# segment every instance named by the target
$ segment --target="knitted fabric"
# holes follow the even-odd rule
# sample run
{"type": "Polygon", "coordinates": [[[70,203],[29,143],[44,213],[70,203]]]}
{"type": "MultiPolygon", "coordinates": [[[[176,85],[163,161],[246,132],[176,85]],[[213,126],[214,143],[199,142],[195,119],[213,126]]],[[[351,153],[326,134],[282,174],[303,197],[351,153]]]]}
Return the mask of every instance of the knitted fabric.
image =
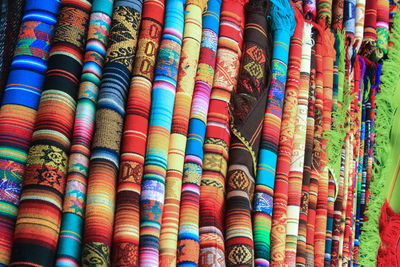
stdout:
{"type": "Polygon", "coordinates": [[[298,97],[300,82],[300,68],[302,48],[302,40],[304,21],[301,13],[296,10],[294,14],[296,25],[293,36],[290,41],[290,47],[288,55],[287,82],[285,93],[281,127],[277,153],[276,174],[274,189],[273,208],[271,234],[271,243],[270,256],[272,265],[283,265],[285,257],[286,222],[288,186],[288,178],[292,153],[294,134],[294,130],[297,113],[298,97]]]}
{"type": "Polygon", "coordinates": [[[312,32],[312,24],[305,22],[303,32],[301,63],[300,64],[300,85],[298,97],[298,102],[294,136],[291,161],[288,178],[288,190],[287,219],[285,247],[285,265],[292,266],[296,266],[296,258],[299,223],[299,218],[301,202],[305,147],[306,139],[308,104],[309,93],[310,89],[310,73],[311,61],[312,39],[311,30],[312,32]]]}
{"type": "Polygon", "coordinates": [[[93,135],[96,104],[102,73],[102,69],[106,52],[106,44],[111,23],[112,1],[100,0],[94,0],[89,23],[84,65],[79,88],[78,98],[68,166],[68,171],[63,208],[63,214],[58,247],[57,253],[56,266],[61,266],[70,265],[79,266],[81,255],[81,246],[85,204],[86,198],[86,191],[89,163],[91,142],[93,135]]]}
{"type": "Polygon", "coordinates": [[[268,30],[266,17],[269,12],[269,2],[256,0],[250,1],[247,7],[243,56],[238,79],[238,85],[233,94],[231,102],[233,120],[231,126],[232,135],[229,156],[229,162],[226,199],[226,234],[225,238],[226,250],[226,261],[228,266],[253,266],[254,260],[254,248],[252,230],[252,218],[251,213],[254,191],[256,166],[261,137],[262,126],[267,96],[266,89],[270,74],[269,70],[272,44],[271,36],[267,35],[268,30]]]}
{"type": "MultiPolygon", "coordinates": [[[[223,0],[221,8],[221,17],[216,66],[214,80],[210,98],[210,104],[208,113],[206,133],[204,145],[204,155],[203,174],[201,179],[200,194],[200,220],[199,224],[200,240],[200,248],[199,265],[206,266],[225,266],[224,228],[224,214],[225,178],[227,173],[228,157],[230,141],[229,120],[230,122],[229,105],[232,91],[236,88],[239,69],[239,65],[242,53],[243,34],[244,24],[244,2],[235,0],[223,0]]],[[[235,256],[240,257],[240,252],[235,256]]]]}
{"type": "Polygon", "coordinates": [[[14,227],[17,215],[22,184],[25,171],[25,166],[31,141],[38,106],[47,66],[51,42],[54,34],[54,28],[59,5],[59,1],[44,1],[40,3],[36,1],[27,1],[22,24],[22,28],[18,38],[17,44],[0,111],[0,172],[2,181],[0,187],[0,264],[8,265],[10,257],[14,227]]]}
{"type": "Polygon", "coordinates": [[[193,92],[195,84],[195,78],[200,49],[200,45],[202,34],[202,14],[206,5],[206,1],[194,1],[188,0],[185,7],[185,23],[183,35],[181,58],[178,70],[178,76],[176,93],[168,152],[168,159],[165,186],[165,194],[160,237],[160,266],[176,266],[176,252],[178,235],[180,204],[183,172],[183,168],[189,120],[193,92]]]}
{"type": "MultiPolygon", "coordinates": [[[[115,207],[116,181],[119,165],[120,146],[122,134],[123,121],[125,116],[125,106],[134,59],[141,16],[142,2],[138,0],[118,0],[115,1],[103,72],[97,104],[95,119],[95,126],[90,159],[85,218],[81,266],[90,266],[94,264],[101,266],[106,266],[110,264],[110,251],[112,239],[115,207]]],[[[130,258],[131,262],[135,262],[135,258],[130,258]]]]}
{"type": "Polygon", "coordinates": [[[41,97],[32,138],[32,145],[29,152],[18,214],[14,236],[14,241],[10,266],[53,266],[55,259],[62,214],[62,206],[67,173],[67,165],[74,120],[76,104],[76,99],[84,57],[87,29],[91,7],[91,2],[84,0],[62,0],[60,6],[60,11],[48,63],[48,68],[43,87],[43,93],[41,97]]]}
{"type": "Polygon", "coordinates": [[[127,103],[123,134],[122,140],[119,175],[116,199],[116,207],[115,222],[113,240],[113,253],[112,261],[114,266],[133,265],[137,265],[139,253],[139,230],[140,218],[139,203],[146,145],[146,141],[148,130],[148,122],[150,113],[152,84],[154,77],[154,68],[161,36],[164,19],[164,0],[145,0],[143,6],[141,26],[135,59],[132,71],[132,76],[127,103]]]}
{"type": "MultiPolygon", "coordinates": [[[[159,262],[159,240],[161,227],[165,190],[165,179],[166,175],[169,143],[175,97],[178,75],[178,67],[180,63],[180,57],[184,24],[184,7],[185,1],[179,0],[167,0],[165,11],[165,24],[159,51],[157,58],[155,70],[152,94],[152,101],[150,113],[148,137],[147,141],[143,180],[141,185],[142,189],[140,200],[140,233],[139,264],[146,266],[158,266],[159,262]]],[[[180,189],[175,193],[180,194],[180,189]]],[[[167,262],[164,264],[173,264],[167,262]]]]}

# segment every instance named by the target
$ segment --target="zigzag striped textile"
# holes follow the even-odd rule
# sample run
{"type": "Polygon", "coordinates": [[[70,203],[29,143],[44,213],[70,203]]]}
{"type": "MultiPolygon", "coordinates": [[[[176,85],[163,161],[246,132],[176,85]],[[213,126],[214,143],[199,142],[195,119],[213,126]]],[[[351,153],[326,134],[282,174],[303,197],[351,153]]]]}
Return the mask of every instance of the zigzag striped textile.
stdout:
{"type": "Polygon", "coordinates": [[[38,107],[48,62],[50,47],[54,32],[59,5],[59,1],[44,1],[40,4],[34,0],[26,2],[22,25],[15,48],[15,54],[11,65],[7,83],[5,89],[0,111],[0,173],[1,177],[0,196],[0,264],[8,265],[10,259],[13,233],[19,205],[23,178],[36,117],[36,111],[38,107]]]}
{"type": "Polygon", "coordinates": [[[60,12],[49,57],[48,68],[44,82],[43,91],[38,109],[32,140],[32,145],[29,151],[13,241],[13,249],[9,266],[50,266],[54,265],[62,214],[62,206],[64,195],[67,172],[67,165],[72,134],[76,104],[76,99],[84,58],[84,54],[91,2],[84,0],[62,0],[60,6],[60,12]]]}
{"type": "MultiPolygon", "coordinates": [[[[119,166],[120,146],[122,135],[126,101],[128,94],[130,78],[136,51],[137,39],[141,18],[142,0],[115,0],[107,50],[95,116],[95,126],[89,166],[89,170],[87,194],[81,266],[91,266],[95,264],[106,266],[110,264],[110,259],[115,207],[116,182],[119,166]]],[[[136,259],[130,256],[128,263],[133,265],[136,259]]]]}

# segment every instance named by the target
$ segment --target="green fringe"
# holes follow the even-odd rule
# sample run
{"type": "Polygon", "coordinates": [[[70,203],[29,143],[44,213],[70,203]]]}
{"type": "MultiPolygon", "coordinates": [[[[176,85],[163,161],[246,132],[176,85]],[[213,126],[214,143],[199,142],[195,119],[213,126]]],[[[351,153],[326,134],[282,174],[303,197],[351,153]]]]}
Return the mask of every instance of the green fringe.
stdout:
{"type": "MultiPolygon", "coordinates": [[[[331,130],[324,133],[324,136],[327,140],[327,145],[326,149],[328,156],[328,167],[331,171],[334,177],[336,186],[335,199],[336,199],[338,192],[340,168],[341,166],[341,156],[342,148],[347,131],[347,128],[345,128],[346,119],[348,115],[347,112],[354,97],[351,93],[351,89],[349,87],[347,82],[343,82],[343,99],[342,106],[332,113],[333,122],[332,125],[331,130]]],[[[346,53],[344,43],[345,36],[345,32],[338,30],[337,35],[339,39],[340,43],[340,54],[339,58],[338,69],[339,73],[345,73],[345,55],[346,53]]]]}
{"type": "Polygon", "coordinates": [[[400,76],[399,68],[400,64],[400,16],[395,16],[394,25],[390,39],[395,43],[389,52],[388,59],[383,63],[382,70],[380,91],[376,96],[375,141],[376,162],[373,167],[373,179],[370,185],[370,199],[368,205],[368,210],[365,212],[369,219],[364,223],[360,233],[359,264],[362,266],[376,266],[376,259],[380,243],[379,228],[379,219],[381,212],[381,208],[385,199],[385,181],[387,176],[390,175],[390,168],[388,168],[392,163],[388,156],[391,150],[390,141],[390,132],[396,106],[396,100],[394,95],[400,76]]]}

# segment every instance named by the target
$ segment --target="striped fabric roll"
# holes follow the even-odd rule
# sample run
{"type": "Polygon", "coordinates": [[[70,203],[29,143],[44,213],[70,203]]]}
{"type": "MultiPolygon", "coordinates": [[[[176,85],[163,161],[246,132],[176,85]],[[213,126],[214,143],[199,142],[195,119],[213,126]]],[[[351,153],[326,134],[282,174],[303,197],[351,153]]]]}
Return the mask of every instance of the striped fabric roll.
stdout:
{"type": "MultiPolygon", "coordinates": [[[[128,94],[130,78],[133,65],[141,16],[142,0],[115,0],[114,7],[102,78],[99,93],[95,118],[95,126],[90,160],[83,241],[82,258],[81,266],[91,266],[95,264],[99,266],[106,266],[110,265],[110,259],[115,207],[116,182],[119,166],[120,147],[125,113],[125,105],[128,94]]],[[[134,263],[135,258],[131,259],[134,263]]]]}
{"type": "Polygon", "coordinates": [[[181,58],[178,70],[178,76],[175,101],[173,112],[171,131],[169,142],[167,169],[165,181],[165,193],[164,204],[161,223],[160,244],[160,253],[159,262],[160,266],[176,266],[176,260],[179,219],[181,192],[182,186],[183,168],[188,128],[192,98],[195,82],[194,78],[196,74],[198,61],[200,50],[200,45],[202,34],[202,14],[206,5],[206,1],[192,0],[187,0],[185,8],[185,12],[184,27],[181,58]]]}
{"type": "MultiPolygon", "coordinates": [[[[296,266],[306,266],[306,258],[307,250],[306,246],[307,238],[307,228],[308,210],[310,195],[310,181],[313,156],[314,135],[315,123],[315,110],[316,70],[316,66],[315,45],[313,45],[311,53],[310,79],[310,85],[308,101],[307,121],[306,138],[304,154],[304,165],[300,205],[298,234],[297,243],[296,266]]],[[[312,40],[313,44],[315,44],[315,37],[319,33],[313,31],[314,38],[312,40]]]]}
{"type": "Polygon", "coordinates": [[[333,2],[332,11],[332,24],[331,26],[334,31],[342,30],[343,28],[344,10],[345,0],[337,0],[333,2]]]}
{"type": "Polygon", "coordinates": [[[315,69],[316,73],[315,80],[316,85],[315,94],[315,123],[313,145],[312,166],[310,178],[310,189],[308,209],[307,228],[307,239],[306,266],[314,266],[314,254],[315,250],[314,245],[314,239],[316,224],[316,213],[319,185],[319,181],[321,177],[321,158],[323,151],[322,144],[323,126],[322,128],[323,112],[323,74],[322,39],[323,35],[318,30],[318,38],[315,39],[315,69]]]}
{"type": "Polygon", "coordinates": [[[351,39],[350,40],[350,44],[352,45],[354,40],[355,31],[356,7],[356,0],[344,0],[344,26],[346,33],[346,37],[351,39]]]}
{"type": "Polygon", "coordinates": [[[206,129],[207,115],[209,105],[211,89],[213,82],[216,59],[219,25],[219,17],[221,4],[221,0],[209,0],[207,4],[207,10],[203,15],[202,22],[203,26],[199,60],[193,96],[191,113],[189,122],[188,135],[183,170],[183,176],[179,220],[177,266],[184,266],[194,264],[198,265],[199,255],[199,212],[200,190],[200,183],[202,175],[203,159],[203,146],[206,129]]]}
{"type": "Polygon", "coordinates": [[[336,186],[335,182],[335,178],[332,173],[330,169],[328,175],[329,178],[328,183],[328,195],[327,216],[326,230],[325,245],[325,249],[324,264],[327,266],[331,265],[330,264],[331,257],[332,243],[332,239],[333,225],[334,215],[335,191],[336,186]]]}
{"type": "Polygon", "coordinates": [[[377,0],[366,0],[365,13],[364,29],[363,42],[366,43],[375,42],[376,40],[376,32],[377,12],[377,0]]]}
{"type": "Polygon", "coordinates": [[[229,164],[227,181],[226,206],[226,216],[225,220],[226,232],[225,240],[226,250],[226,262],[228,266],[254,266],[254,249],[252,227],[252,207],[255,182],[255,176],[261,137],[261,132],[267,97],[267,84],[269,80],[271,59],[272,37],[268,34],[267,17],[269,13],[269,1],[251,0],[247,5],[243,56],[239,73],[237,87],[233,94],[231,102],[232,115],[231,128],[231,141],[229,155],[229,164]]]}
{"type": "Polygon", "coordinates": [[[290,266],[296,266],[296,258],[299,223],[299,216],[300,212],[303,174],[307,124],[308,102],[310,87],[310,73],[311,61],[312,39],[312,24],[305,22],[303,30],[302,53],[300,67],[300,85],[298,97],[297,115],[296,117],[295,128],[290,167],[288,178],[288,192],[287,217],[285,248],[285,265],[290,266]]]}
{"type": "Polygon", "coordinates": [[[200,192],[200,210],[199,233],[200,249],[199,266],[225,266],[224,225],[224,213],[225,179],[227,173],[228,157],[230,141],[230,124],[229,103],[232,91],[236,88],[242,50],[244,22],[244,1],[238,0],[223,0],[221,8],[220,31],[218,42],[218,48],[215,73],[213,85],[211,93],[204,147],[204,153],[203,174],[201,179],[200,192]]]}
{"type": "MultiPolygon", "coordinates": [[[[158,266],[159,262],[159,241],[164,203],[165,183],[170,135],[177,83],[184,24],[184,8],[185,0],[167,0],[165,11],[165,24],[159,51],[157,58],[155,70],[152,94],[152,102],[150,112],[149,127],[144,168],[144,173],[143,180],[141,185],[142,191],[140,198],[140,233],[139,264],[142,266],[158,266]]],[[[177,190],[178,195],[181,190],[177,190]]]]}
{"type": "Polygon", "coordinates": [[[382,50],[384,54],[387,54],[388,50],[389,25],[389,1],[387,0],[377,0],[377,8],[376,27],[377,41],[376,46],[382,50]]]}
{"type": "Polygon", "coordinates": [[[68,165],[68,173],[65,192],[65,197],[63,205],[63,214],[57,253],[56,266],[80,266],[82,233],[83,228],[87,181],[90,153],[90,147],[93,134],[96,104],[102,73],[102,69],[106,52],[106,44],[111,21],[111,16],[113,1],[103,0],[94,0],[90,17],[84,62],[79,89],[72,140],[68,165]]]}
{"type": "Polygon", "coordinates": [[[332,26],[331,25],[332,17],[332,0],[317,0],[317,22],[321,25],[325,25],[328,27],[332,26]]]}
{"type": "MultiPolygon", "coordinates": [[[[300,84],[300,69],[302,45],[302,38],[304,23],[302,14],[295,9],[294,15],[296,24],[293,36],[290,41],[290,45],[287,73],[286,85],[282,118],[277,154],[276,173],[276,178],[274,186],[273,211],[270,239],[271,244],[265,242],[261,236],[261,245],[265,244],[264,251],[260,248],[258,253],[256,242],[256,263],[262,266],[268,266],[270,257],[272,265],[283,266],[285,257],[286,221],[288,185],[288,178],[292,153],[295,125],[297,114],[298,96],[300,84]],[[262,259],[266,259],[264,265],[261,265],[262,259]]],[[[274,42],[274,49],[278,49],[279,42],[274,42]]],[[[273,73],[273,77],[276,70],[272,69],[273,73]]],[[[276,63],[275,68],[280,65],[276,63]]]]}
{"type": "Polygon", "coordinates": [[[62,0],[53,42],[50,53],[47,73],[45,79],[32,138],[33,144],[29,151],[20,204],[14,237],[14,241],[10,266],[53,266],[55,259],[62,214],[62,206],[67,173],[67,165],[74,120],[76,104],[76,98],[84,57],[87,29],[91,7],[91,2],[84,0],[62,0]]]}
{"type": "MultiPolygon", "coordinates": [[[[329,172],[326,166],[328,160],[326,152],[326,139],[322,139],[322,146],[324,151],[321,158],[321,164],[322,172],[319,183],[317,206],[316,213],[315,234],[314,238],[315,246],[315,251],[314,264],[317,266],[322,266],[324,262],[327,218],[328,196],[329,172]]],[[[323,110],[323,131],[329,131],[331,127],[332,99],[333,93],[332,89],[333,83],[333,66],[335,57],[334,42],[334,37],[332,32],[328,29],[324,30],[323,59],[323,89],[324,93],[323,110]]]]}
{"type": "Polygon", "coordinates": [[[154,77],[154,69],[164,22],[164,0],[145,0],[143,6],[141,27],[133,69],[128,100],[127,101],[126,114],[122,139],[120,166],[116,200],[115,226],[114,227],[112,261],[114,266],[137,265],[139,256],[139,238],[140,216],[139,205],[145,153],[151,102],[151,96],[152,84],[154,77]]]}
{"type": "Polygon", "coordinates": [[[12,64],[0,111],[0,173],[2,181],[0,187],[0,264],[8,265],[11,253],[12,238],[19,205],[19,201],[28,153],[31,141],[38,106],[45,75],[51,42],[53,37],[59,5],[59,1],[39,1],[28,0],[26,6],[12,64]]]}
{"type": "Polygon", "coordinates": [[[2,65],[0,69],[0,103],[2,98],[10,70],[12,62],[20,28],[22,20],[22,16],[24,15],[24,10],[27,0],[3,0],[4,3],[8,3],[7,6],[6,23],[6,27],[4,35],[4,40],[8,40],[4,43],[4,47],[2,59],[2,65]]]}
{"type": "MultiPolygon", "coordinates": [[[[8,1],[0,1],[0,71],[3,67],[3,59],[5,55],[4,52],[5,39],[5,35],[7,27],[7,16],[9,7],[8,6],[8,1]]],[[[0,101],[4,89],[3,86],[3,82],[0,82],[0,101]]],[[[2,75],[0,75],[1,79],[2,75]]]]}
{"type": "Polygon", "coordinates": [[[355,48],[357,52],[360,48],[363,39],[364,31],[365,10],[365,8],[366,0],[358,0],[356,1],[355,20],[355,33],[354,48],[355,48]]]}
{"type": "Polygon", "coordinates": [[[314,21],[316,18],[317,9],[316,6],[316,0],[303,0],[303,9],[304,17],[305,19],[314,21]]]}

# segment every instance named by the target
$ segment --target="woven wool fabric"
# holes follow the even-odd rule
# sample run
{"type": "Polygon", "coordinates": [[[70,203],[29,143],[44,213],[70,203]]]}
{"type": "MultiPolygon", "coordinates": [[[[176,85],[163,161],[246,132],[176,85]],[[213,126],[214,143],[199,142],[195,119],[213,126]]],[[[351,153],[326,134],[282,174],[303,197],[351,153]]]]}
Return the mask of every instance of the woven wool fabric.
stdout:
{"type": "Polygon", "coordinates": [[[367,43],[376,41],[376,31],[377,11],[377,0],[366,0],[365,13],[364,29],[363,42],[367,43]]]}
{"type": "Polygon", "coordinates": [[[254,266],[254,249],[252,229],[252,216],[251,212],[253,200],[255,181],[255,175],[258,157],[263,119],[267,96],[266,88],[269,80],[271,59],[272,37],[268,35],[267,18],[269,11],[269,1],[252,0],[247,4],[244,46],[244,50],[238,80],[238,85],[233,94],[231,102],[232,114],[231,130],[232,134],[229,155],[229,163],[227,183],[225,224],[226,230],[225,242],[226,248],[226,262],[228,266],[254,266]]]}
{"type": "Polygon", "coordinates": [[[333,2],[332,11],[332,24],[331,26],[334,31],[340,30],[343,29],[344,10],[345,0],[337,0],[333,2]]]}
{"type": "MultiPolygon", "coordinates": [[[[1,70],[3,66],[4,50],[5,40],[5,36],[7,25],[8,4],[8,1],[2,1],[4,0],[0,1],[0,70],[1,70]]],[[[0,99],[1,101],[1,96],[4,88],[1,85],[0,90],[0,99]]],[[[3,85],[3,84],[4,83],[0,84],[3,85]]]]}
{"type": "Polygon", "coordinates": [[[139,203],[146,145],[146,141],[148,129],[148,123],[150,111],[152,83],[154,78],[154,69],[164,21],[164,0],[145,0],[143,5],[141,26],[134,65],[132,71],[132,78],[130,86],[126,109],[126,113],[122,138],[120,165],[117,192],[115,222],[113,240],[113,244],[112,261],[114,266],[138,265],[139,243],[139,230],[140,218],[139,203]]]}
{"type": "Polygon", "coordinates": [[[316,212],[319,186],[319,182],[321,175],[321,156],[323,152],[322,143],[322,137],[323,129],[322,124],[323,116],[323,69],[322,46],[322,36],[320,32],[318,32],[318,36],[315,40],[315,73],[316,71],[315,80],[316,85],[315,94],[315,123],[313,144],[312,167],[310,177],[310,189],[307,219],[307,231],[306,244],[307,248],[306,257],[306,266],[314,266],[314,240],[316,217],[316,212]]]}
{"type": "Polygon", "coordinates": [[[303,0],[303,8],[304,18],[310,20],[315,20],[316,18],[317,9],[316,6],[316,0],[303,0]]]}
{"type": "Polygon", "coordinates": [[[327,26],[328,28],[331,24],[332,18],[332,0],[317,0],[317,22],[322,25],[323,24],[327,26]]]}
{"type": "Polygon", "coordinates": [[[344,22],[343,22],[346,33],[346,37],[351,39],[351,45],[353,42],[355,32],[356,6],[356,0],[344,0],[344,22]]]}
{"type": "Polygon", "coordinates": [[[328,198],[327,213],[326,234],[325,245],[325,249],[324,264],[328,266],[330,263],[331,258],[332,240],[333,224],[335,196],[335,178],[331,172],[332,171],[329,171],[328,190],[328,198]]]}
{"type": "Polygon", "coordinates": [[[93,135],[96,104],[102,73],[102,69],[106,52],[106,46],[111,20],[111,16],[113,1],[103,0],[95,0],[93,3],[89,24],[85,56],[78,96],[73,133],[68,166],[68,171],[63,208],[63,214],[58,247],[57,253],[56,266],[62,266],[67,265],[80,266],[82,229],[83,228],[85,201],[90,152],[90,148],[91,140],[93,135]]]}
{"type": "MultiPolygon", "coordinates": [[[[125,115],[125,106],[129,88],[129,84],[135,56],[139,27],[141,19],[142,1],[138,0],[115,0],[103,72],[98,99],[95,120],[95,126],[89,166],[89,171],[83,242],[81,266],[90,266],[94,264],[101,266],[106,266],[110,264],[110,258],[115,206],[116,182],[119,165],[120,146],[122,134],[123,123],[125,115]]],[[[135,262],[135,258],[130,258],[131,262],[135,262]]]]}
{"type": "Polygon", "coordinates": [[[165,11],[165,24],[159,51],[156,63],[154,80],[152,94],[152,101],[150,113],[148,137],[146,151],[143,180],[141,185],[142,191],[140,198],[140,231],[139,264],[146,266],[158,266],[159,262],[159,239],[160,235],[165,189],[165,182],[170,134],[177,83],[184,24],[184,7],[185,1],[179,0],[167,0],[165,11]]]}
{"type": "Polygon", "coordinates": [[[0,71],[0,102],[4,92],[4,88],[6,84],[10,70],[11,64],[14,54],[18,37],[20,27],[24,13],[25,4],[26,0],[3,0],[4,3],[8,3],[7,6],[7,13],[6,17],[7,19],[7,23],[4,35],[4,40],[8,40],[4,43],[2,60],[2,65],[0,71]]]}
{"type": "Polygon", "coordinates": [[[285,249],[285,265],[290,266],[296,266],[296,258],[298,234],[298,229],[301,200],[301,196],[304,165],[304,159],[307,125],[308,102],[310,87],[310,73],[311,61],[312,39],[312,24],[305,22],[303,30],[302,41],[302,52],[300,68],[300,85],[298,97],[297,115],[296,118],[291,160],[288,178],[288,190],[287,217],[285,249]]]}
{"type": "Polygon", "coordinates": [[[199,55],[202,32],[202,15],[203,11],[206,6],[206,1],[188,0],[185,6],[185,12],[184,27],[181,58],[178,70],[178,76],[176,93],[169,144],[167,169],[165,181],[165,194],[160,237],[160,266],[176,266],[176,252],[178,235],[180,204],[183,172],[183,168],[188,128],[192,98],[195,82],[194,78],[196,74],[199,55]]]}
{"type": "Polygon", "coordinates": [[[29,151],[20,204],[14,235],[14,241],[10,266],[30,265],[35,266],[53,266],[55,258],[62,215],[62,207],[67,171],[68,154],[72,135],[76,103],[76,98],[84,57],[87,29],[91,7],[91,2],[84,0],[62,0],[60,6],[60,12],[49,57],[48,68],[43,87],[43,92],[38,109],[35,126],[32,138],[33,144],[29,151]]]}
{"type": "MultiPolygon", "coordinates": [[[[307,238],[307,228],[308,208],[310,195],[310,180],[313,156],[314,135],[315,123],[315,103],[316,77],[316,67],[315,46],[314,44],[311,52],[310,79],[310,84],[308,100],[307,121],[306,137],[304,155],[304,167],[302,181],[301,198],[300,202],[299,221],[297,244],[296,261],[296,266],[306,266],[306,258],[307,250],[306,246],[307,238]]],[[[313,31],[314,38],[313,39],[313,43],[315,44],[315,36],[318,32],[313,31]]]]}
{"type": "Polygon", "coordinates": [[[358,51],[361,45],[363,39],[364,31],[365,10],[365,8],[366,0],[358,0],[356,1],[355,20],[355,33],[354,46],[356,49],[356,51],[358,51]]]}
{"type": "Polygon", "coordinates": [[[198,264],[199,256],[199,212],[200,190],[200,183],[202,175],[203,159],[203,146],[206,129],[207,115],[210,98],[211,88],[213,84],[214,73],[216,58],[219,27],[219,17],[221,4],[221,0],[209,0],[207,4],[207,9],[203,15],[202,22],[203,26],[202,33],[202,38],[196,78],[189,124],[183,171],[183,176],[179,220],[177,266],[183,266],[193,264],[198,264]]]}
{"type": "Polygon", "coordinates": [[[15,54],[11,68],[0,111],[0,174],[2,179],[0,187],[0,264],[7,265],[10,257],[14,227],[17,215],[22,182],[33,130],[45,73],[47,69],[47,63],[59,5],[59,1],[44,1],[40,3],[36,1],[27,1],[22,24],[23,30],[19,33],[15,54]]]}
{"type": "Polygon", "coordinates": [[[389,23],[389,1],[385,0],[377,0],[377,10],[376,25],[376,29],[377,41],[376,46],[382,50],[384,54],[387,54],[388,48],[389,23]]]}
{"type": "MultiPolygon", "coordinates": [[[[242,53],[243,34],[244,24],[244,6],[245,2],[236,0],[222,0],[220,15],[221,13],[220,31],[214,80],[210,98],[210,104],[208,113],[206,133],[204,145],[204,155],[203,174],[201,179],[200,194],[200,212],[199,233],[200,247],[199,266],[225,266],[224,230],[224,203],[225,179],[227,171],[230,138],[229,123],[230,119],[229,108],[229,103],[232,91],[236,88],[239,69],[239,64],[242,53]]],[[[240,252],[233,252],[234,256],[240,257],[240,252]]]]}
{"type": "MultiPolygon", "coordinates": [[[[321,164],[322,172],[319,182],[318,196],[316,212],[315,234],[314,239],[315,249],[314,266],[321,266],[324,264],[325,244],[327,219],[328,197],[328,181],[329,179],[328,168],[326,167],[327,159],[326,149],[322,156],[322,160],[321,164]]],[[[333,34],[328,29],[324,31],[323,56],[323,85],[324,89],[323,114],[323,130],[326,131],[330,130],[331,124],[332,100],[333,93],[332,89],[333,83],[333,66],[335,57],[334,42],[333,34]]],[[[322,139],[322,146],[326,148],[326,139],[322,139]]]]}
{"type": "MultiPolygon", "coordinates": [[[[302,45],[302,37],[304,24],[303,15],[295,9],[295,18],[296,26],[290,44],[287,73],[286,85],[282,118],[278,148],[276,168],[276,175],[274,189],[273,208],[271,234],[271,239],[270,252],[268,243],[265,245],[266,257],[260,249],[261,259],[266,258],[265,266],[268,266],[269,254],[271,258],[271,264],[280,266],[284,264],[285,254],[286,222],[286,216],[288,184],[288,178],[292,153],[292,149],[294,134],[294,130],[297,113],[298,95],[300,84],[300,69],[302,45]]],[[[274,47],[276,50],[279,43],[274,42],[274,47]]]]}

